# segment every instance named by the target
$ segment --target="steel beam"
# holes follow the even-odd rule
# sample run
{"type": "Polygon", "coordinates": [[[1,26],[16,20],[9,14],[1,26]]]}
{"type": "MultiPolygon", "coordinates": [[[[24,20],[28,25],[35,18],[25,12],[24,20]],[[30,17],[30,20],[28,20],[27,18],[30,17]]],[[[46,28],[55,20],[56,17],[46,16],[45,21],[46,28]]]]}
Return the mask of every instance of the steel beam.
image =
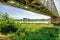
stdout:
{"type": "MultiPolygon", "coordinates": [[[[47,9],[49,8],[48,7],[42,4],[41,1],[37,0],[12,0],[14,1],[10,0],[0,0],[1,3],[13,6],[19,8],[27,10],[38,13],[46,15],[53,17],[57,17],[58,15],[58,13],[53,12],[51,12],[55,10],[50,11],[52,10],[47,9]]],[[[44,0],[44,1],[45,1],[46,0],[44,0]]]]}

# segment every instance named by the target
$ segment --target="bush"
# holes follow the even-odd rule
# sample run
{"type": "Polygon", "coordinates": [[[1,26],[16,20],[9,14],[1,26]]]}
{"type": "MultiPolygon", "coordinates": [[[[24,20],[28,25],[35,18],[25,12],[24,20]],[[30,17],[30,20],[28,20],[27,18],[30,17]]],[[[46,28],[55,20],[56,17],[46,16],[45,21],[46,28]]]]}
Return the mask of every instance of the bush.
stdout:
{"type": "Polygon", "coordinates": [[[18,25],[13,19],[9,18],[7,14],[3,14],[5,15],[2,15],[2,19],[0,21],[0,31],[5,34],[10,33],[8,32],[12,32],[12,33],[17,31],[17,25],[18,25]]]}

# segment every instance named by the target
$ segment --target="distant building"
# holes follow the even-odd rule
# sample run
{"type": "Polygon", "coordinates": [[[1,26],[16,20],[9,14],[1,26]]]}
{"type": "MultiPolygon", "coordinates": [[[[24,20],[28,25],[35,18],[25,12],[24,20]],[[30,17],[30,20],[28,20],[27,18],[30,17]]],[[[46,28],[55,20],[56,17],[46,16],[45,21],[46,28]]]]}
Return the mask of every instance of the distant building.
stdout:
{"type": "Polygon", "coordinates": [[[25,23],[50,23],[51,22],[50,19],[28,19],[25,18],[21,19],[15,19],[16,22],[25,23]]]}

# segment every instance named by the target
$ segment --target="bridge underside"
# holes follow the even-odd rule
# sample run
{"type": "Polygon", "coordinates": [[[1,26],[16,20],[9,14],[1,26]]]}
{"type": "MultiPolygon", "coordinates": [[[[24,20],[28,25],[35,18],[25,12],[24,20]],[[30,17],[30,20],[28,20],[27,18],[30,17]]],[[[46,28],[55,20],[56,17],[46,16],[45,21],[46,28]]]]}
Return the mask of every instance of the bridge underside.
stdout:
{"type": "Polygon", "coordinates": [[[4,1],[1,0],[0,2],[6,4],[16,7],[20,8],[34,12],[46,15],[53,17],[56,16],[54,17],[58,16],[58,14],[54,13],[53,13],[45,6],[38,0],[13,0],[15,1],[9,0],[2,0],[4,1]]]}
{"type": "MultiPolygon", "coordinates": [[[[57,12],[56,14],[56,10],[53,14],[52,10],[53,11],[53,9],[51,10],[50,10],[45,6],[38,0],[13,0],[15,1],[9,0],[2,0],[4,1],[1,0],[0,3],[6,4],[12,6],[26,10],[38,13],[50,16],[53,17],[51,19],[52,23],[57,21],[57,17],[59,16],[57,12]]],[[[55,10],[56,9],[54,9],[54,10],[55,10]]]]}

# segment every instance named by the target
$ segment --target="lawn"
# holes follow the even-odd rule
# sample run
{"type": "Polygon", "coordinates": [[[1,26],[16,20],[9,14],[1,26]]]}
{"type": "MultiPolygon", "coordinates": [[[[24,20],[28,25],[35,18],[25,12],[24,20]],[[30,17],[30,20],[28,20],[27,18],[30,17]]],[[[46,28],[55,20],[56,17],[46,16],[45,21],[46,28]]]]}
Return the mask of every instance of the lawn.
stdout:
{"type": "Polygon", "coordinates": [[[51,24],[43,24],[39,23],[41,24],[37,23],[23,23],[20,25],[30,27],[53,27],[55,25],[51,24]]]}

